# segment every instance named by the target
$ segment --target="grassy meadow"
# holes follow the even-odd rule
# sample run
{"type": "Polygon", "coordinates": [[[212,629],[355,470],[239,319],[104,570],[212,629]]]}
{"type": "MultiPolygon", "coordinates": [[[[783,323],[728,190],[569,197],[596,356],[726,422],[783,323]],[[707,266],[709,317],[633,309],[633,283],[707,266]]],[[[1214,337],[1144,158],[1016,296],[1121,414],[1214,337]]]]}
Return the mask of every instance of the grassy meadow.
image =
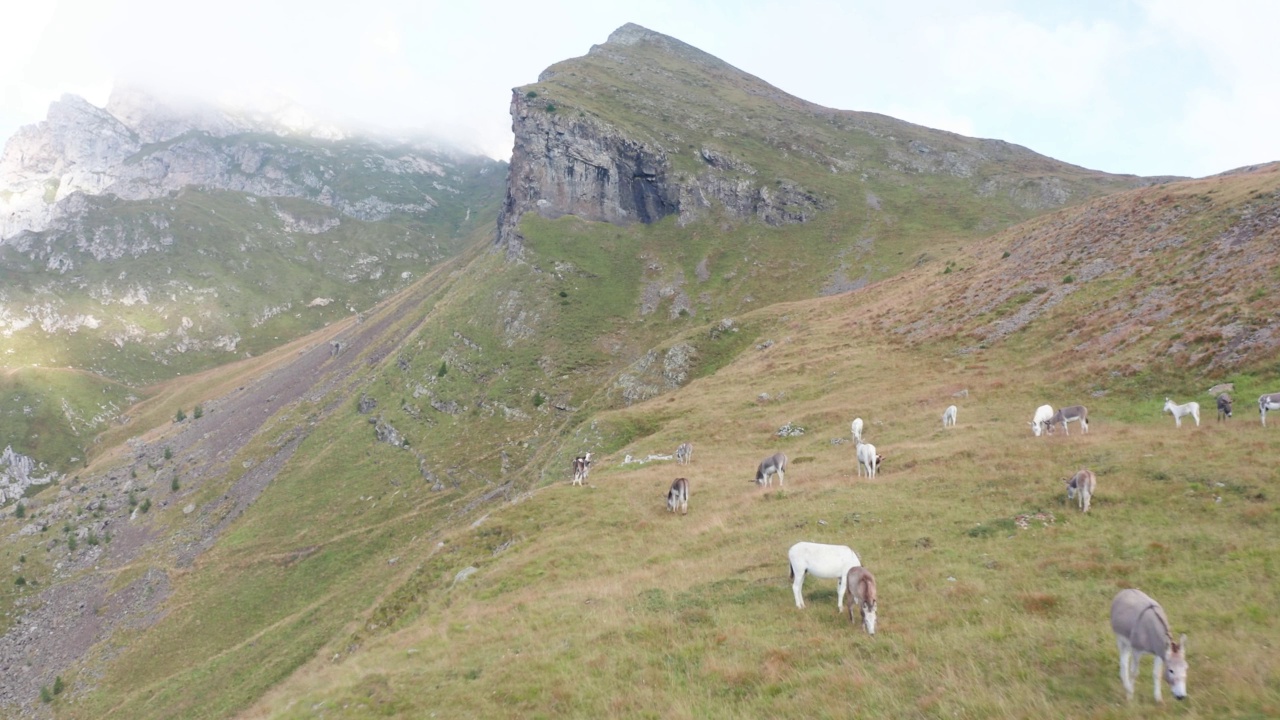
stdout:
{"type": "Polygon", "coordinates": [[[772,348],[748,351],[736,362],[672,394],[599,417],[602,426],[641,427],[649,432],[599,460],[584,489],[558,478],[481,517],[468,516],[433,542],[402,546],[398,562],[419,564],[413,600],[386,632],[367,632],[356,647],[327,647],[252,707],[249,717],[915,717],[1145,717],[1153,714],[1149,657],[1144,662],[1133,706],[1126,706],[1107,617],[1110,599],[1119,588],[1139,587],[1163,603],[1176,632],[1189,634],[1190,701],[1166,704],[1158,714],[1191,717],[1271,717],[1280,712],[1280,684],[1272,649],[1280,631],[1270,611],[1277,595],[1277,481],[1267,464],[1275,441],[1249,411],[1245,386],[1235,420],[1176,429],[1156,398],[1117,391],[1094,399],[1046,381],[1034,356],[994,350],[962,359],[850,332],[848,321],[873,303],[858,294],[769,308],[757,320],[772,348]],[[787,578],[786,548],[798,540],[850,544],[880,581],[880,622],[874,638],[835,611],[835,581],[808,579],[805,610],[795,609],[787,578]],[[1092,432],[1034,439],[1026,421],[1039,403],[1089,405],[1092,432]],[[856,415],[867,421],[865,436],[887,456],[881,477],[857,479],[847,423],[856,415]],[[1066,503],[1062,479],[1081,466],[1098,473],[1098,491],[1088,517],[1066,503]],[[790,454],[786,488],[761,489],[751,482],[756,462],[778,448],[790,454]],[[688,469],[661,462],[622,467],[623,454],[669,453],[686,438],[696,444],[688,469]],[[669,516],[662,498],[672,477],[691,478],[690,515],[669,516]],[[958,427],[944,431],[940,412],[953,401],[960,407],[958,427]],[[803,437],[778,439],[773,432],[789,421],[807,428],[803,437]],[[454,575],[468,566],[478,570],[460,581],[454,575]]]}
{"type": "MultiPolygon", "coordinates": [[[[315,392],[282,413],[231,462],[229,476],[184,491],[201,506],[215,501],[244,469],[267,461],[296,436],[299,448],[248,511],[192,567],[167,567],[174,588],[161,621],[144,632],[119,632],[99,651],[103,676],[70,674],[71,687],[94,687],[56,707],[63,717],[784,717],[1147,717],[1271,717],[1280,712],[1275,620],[1278,482],[1270,467],[1277,428],[1261,428],[1251,399],[1275,389],[1276,367],[1262,355],[1226,373],[1172,352],[1179,332],[1202,335],[1214,324],[1262,316],[1277,301],[1246,284],[1205,299],[1191,267],[1158,261],[1069,284],[1056,282],[1080,258],[1037,251],[1056,237],[1031,224],[851,294],[776,304],[761,301],[768,283],[722,239],[697,238],[683,245],[671,224],[619,229],[563,219],[525,223],[532,262],[510,267],[480,247],[364,320],[366,328],[391,313],[396,327],[357,358],[370,372],[315,392]],[[1108,617],[1110,598],[1123,587],[1139,587],[1163,603],[1176,632],[1189,634],[1190,701],[1155,708],[1148,657],[1131,706],[1125,704],[1108,617]],[[835,580],[808,580],[806,610],[795,609],[787,577],[786,548],[800,540],[849,544],[879,579],[882,605],[875,638],[835,612],[835,580]],[[626,407],[613,383],[622,359],[676,343],[694,347],[689,383],[626,407]],[[690,314],[634,311],[648,283],[694,274],[700,257],[709,257],[713,299],[690,314]],[[1147,297],[1174,286],[1180,326],[1149,329],[1118,345],[1095,344],[1098,323],[1140,316],[1147,297]],[[1089,406],[1092,432],[1034,439],[1026,423],[1039,404],[1089,406]],[[857,415],[887,461],[876,480],[857,478],[848,422],[857,415]],[[1100,485],[1088,517],[1066,502],[1062,479],[1082,466],[1096,471],[1100,485]],[[778,449],[792,458],[785,488],[761,489],[751,483],[757,461],[778,449]],[[403,433],[406,448],[372,442],[369,418],[354,407],[361,396],[378,399],[376,414],[403,433]],[[621,464],[626,455],[670,454],[685,439],[695,443],[694,464],[621,464]],[[662,496],[678,474],[691,478],[691,513],[669,516],[662,496]],[[1237,418],[1217,424],[1208,386],[1234,381],[1237,418]],[[1202,427],[1160,414],[1164,396],[1202,402],[1202,427]],[[569,487],[568,458],[590,448],[598,459],[587,488],[569,487]],[[1051,297],[1020,330],[989,340],[980,331],[1051,297]],[[959,427],[943,430],[940,413],[953,402],[959,406],[959,427]],[[787,422],[807,429],[799,438],[774,435],[787,422]]],[[[166,424],[176,408],[220,394],[259,372],[286,372],[292,347],[188,384],[175,381],[135,410],[139,425],[166,424]]],[[[1152,224],[1123,214],[1148,202],[1172,208],[1204,187],[1190,183],[1180,196],[1155,187],[1080,215],[1152,224]]],[[[118,573],[120,583],[168,563],[162,546],[118,573]]],[[[1185,234],[1182,253],[1218,252],[1217,230],[1185,234]]],[[[1079,253],[1134,253],[1123,233],[1116,243],[1078,240],[1079,253]]],[[[181,536],[184,521],[175,506],[153,515],[156,530],[181,536]]],[[[792,247],[806,260],[820,255],[800,238],[792,247]]],[[[1046,218],[1048,227],[1077,222],[1069,212],[1046,218]]]]}

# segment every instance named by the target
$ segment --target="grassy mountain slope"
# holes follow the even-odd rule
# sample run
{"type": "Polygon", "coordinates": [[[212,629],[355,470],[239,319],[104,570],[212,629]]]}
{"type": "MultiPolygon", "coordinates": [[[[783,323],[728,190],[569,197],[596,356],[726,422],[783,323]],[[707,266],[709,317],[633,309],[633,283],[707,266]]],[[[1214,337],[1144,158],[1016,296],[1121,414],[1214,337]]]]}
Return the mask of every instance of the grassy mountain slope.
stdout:
{"type": "MultiPolygon", "coordinates": [[[[519,224],[525,252],[510,262],[480,229],[468,249],[370,311],[266,354],[161,384],[100,442],[89,467],[0,519],[0,555],[16,577],[5,585],[0,658],[33,668],[0,693],[0,705],[64,717],[781,716],[1125,716],[1105,607],[1117,587],[1139,585],[1163,601],[1176,629],[1191,634],[1193,716],[1272,716],[1280,706],[1272,658],[1276,491],[1268,463],[1269,434],[1249,415],[1250,398],[1276,387],[1272,333],[1278,190],[1274,168],[1085,198],[1143,182],[1072,169],[1015,148],[916,129],[929,152],[896,139],[911,129],[885,119],[813,108],[669,50],[648,59],[606,47],[535,85],[541,113],[608,113],[606,105],[576,105],[567,76],[597,94],[634,72],[638,85],[618,85],[616,123],[683,158],[688,149],[644,123],[680,111],[679,85],[644,85],[667,75],[709,83],[718,71],[744,104],[770,96],[781,114],[735,127],[728,116],[703,124],[718,157],[739,157],[771,188],[784,176],[822,197],[827,209],[802,223],[770,226],[713,206],[697,217],[621,226],[527,213],[519,224]],[[786,579],[786,547],[800,539],[852,544],[882,581],[880,634],[870,639],[832,612],[834,582],[809,581],[807,610],[794,609],[786,579]],[[1240,414],[1231,424],[1176,431],[1158,411],[1166,393],[1185,401],[1222,379],[1235,382],[1240,414]],[[1033,440],[1025,424],[1038,404],[1090,406],[1093,432],[1033,440]],[[856,480],[847,422],[858,415],[887,460],[881,479],[856,480]],[[1083,465],[1099,472],[1099,492],[1088,518],[1064,506],[1060,478],[1083,465]],[[761,490],[749,482],[759,458],[781,448],[793,458],[786,489],[761,490]],[[661,496],[677,473],[693,481],[691,515],[666,515],[661,496]],[[692,467],[621,462],[672,451],[683,439],[696,443],[692,467]],[[568,459],[590,449],[598,460],[588,488],[568,487],[568,459]],[[1019,201],[1065,185],[1070,208],[1019,201]],[[852,159],[868,176],[826,166],[843,142],[852,159]],[[37,697],[60,673],[70,689],[46,706],[37,697]],[[949,402],[960,404],[960,427],[943,432],[939,416],[949,402]],[[199,401],[205,416],[174,425],[174,413],[199,401]],[[798,438],[775,435],[786,422],[807,428],[798,438]],[[828,297],[844,276],[862,289],[828,297]]],[[[693,115],[660,132],[694,132],[693,115]]]]}
{"type": "MultiPolygon", "coordinates": [[[[1276,483],[1265,462],[1269,438],[1247,406],[1278,377],[1265,352],[1225,371],[1163,355],[1130,372],[1141,347],[1075,364],[1060,358],[1068,338],[1096,330],[1073,303],[1119,306],[1132,290],[1105,273],[1071,283],[1076,291],[1031,316],[1022,329],[964,353],[960,342],[985,330],[994,316],[959,313],[945,332],[909,334],[936,313],[963,309],[937,297],[996,302],[1010,288],[976,279],[979,258],[998,271],[1019,252],[1047,256],[1066,241],[1032,224],[980,242],[951,266],[936,262],[853,294],[769,306],[737,318],[737,333],[712,324],[673,325],[663,345],[689,342],[708,357],[721,339],[733,343],[697,380],[626,408],[567,367],[577,390],[536,405],[530,395],[549,373],[514,343],[500,374],[473,377],[478,357],[504,348],[501,318],[476,312],[497,254],[475,254],[348,331],[371,333],[341,382],[289,369],[294,350],[275,359],[269,378],[309,377],[321,383],[264,416],[263,429],[227,463],[228,475],[184,481],[185,495],[133,524],[182,537],[187,499],[226,533],[189,567],[156,550],[111,572],[113,586],[126,587],[153,567],[170,578],[164,613],[148,630],[120,631],[70,681],[93,692],[56,707],[66,717],[261,716],[299,717],[616,715],[717,716],[866,713],[885,716],[1124,715],[1105,607],[1118,587],[1139,586],[1163,601],[1176,630],[1191,635],[1191,713],[1205,717],[1269,715],[1280,705],[1268,646],[1280,633],[1265,609],[1275,593],[1269,558],[1276,552],[1276,483]],[[880,634],[870,639],[833,611],[833,582],[808,581],[808,609],[795,610],[786,578],[785,548],[800,539],[851,544],[881,581],[880,634]],[[1024,427],[1033,407],[1045,402],[1089,405],[1093,432],[1036,440],[1024,427]],[[847,421],[857,414],[888,461],[876,481],[855,479],[847,421]],[[219,512],[217,498],[286,449],[293,448],[251,505],[219,512]],[[1060,478],[1083,465],[1099,473],[1099,490],[1089,517],[1065,505],[1060,478]],[[749,483],[757,460],[780,448],[794,464],[785,489],[762,490],[749,483]],[[1159,410],[1164,394],[1203,400],[1205,427],[1175,429],[1159,410]],[[1218,380],[1235,381],[1240,413],[1228,424],[1214,425],[1204,389],[1218,380]],[[667,515],[660,496],[677,473],[691,477],[694,502],[687,518],[667,515]],[[696,444],[693,466],[619,465],[623,457],[667,453],[687,438],[696,444]],[[590,446],[599,454],[588,488],[568,487],[565,458],[590,446]],[[377,443],[371,418],[392,424],[408,442],[377,443]],[[960,427],[943,431],[940,409],[960,405],[960,427]],[[788,421],[807,428],[803,437],[777,438],[774,432],[788,421]],[[463,404],[456,416],[425,406],[430,400],[463,404]],[[1024,243],[1001,260],[1013,237],[1024,243]],[[362,415],[360,397],[378,400],[362,415]]],[[[1141,271],[1149,287],[1193,282],[1186,264],[1280,207],[1272,171],[1211,180],[1221,203],[1182,218],[1218,230],[1200,235],[1146,231],[1151,193],[1196,196],[1208,191],[1196,182],[1142,190],[1061,213],[1053,222],[1070,228],[1105,214],[1132,254],[1167,253],[1141,271]]],[[[1273,226],[1234,248],[1259,262],[1275,263],[1273,226]]],[[[149,436],[149,448],[171,443],[185,479],[198,447],[149,436]]],[[[1187,313],[1183,333],[1202,333],[1217,315],[1187,313]]],[[[1272,294],[1252,299],[1254,313],[1274,313],[1272,294]]],[[[549,293],[555,308],[571,308],[573,299],[549,293]]],[[[516,299],[531,314],[547,306],[516,299]]]]}
{"type": "MultiPolygon", "coordinates": [[[[1105,612],[1116,589],[1137,585],[1163,601],[1176,631],[1190,634],[1192,716],[1269,716],[1280,706],[1269,649],[1280,633],[1266,609],[1275,591],[1276,478],[1265,468],[1269,434],[1248,412],[1248,399],[1273,388],[1277,375],[1264,353],[1265,374],[1219,373],[1160,356],[1136,376],[1119,371],[1139,354],[1090,357],[1089,366],[1061,375],[1063,337],[1099,328],[1079,321],[1070,299],[1033,316],[1022,332],[1059,340],[1031,342],[1015,336],[963,355],[944,339],[880,332],[876,320],[888,316],[904,327],[922,316],[921,296],[978,291],[981,283],[934,267],[841,297],[772,306],[746,318],[763,349],[748,349],[728,366],[673,393],[591,418],[598,425],[646,430],[601,458],[588,488],[570,488],[562,477],[493,512],[474,511],[441,540],[411,554],[421,567],[368,618],[357,645],[336,642],[257,706],[254,717],[537,716],[721,717],[866,714],[891,717],[1127,716],[1105,612]],[[786,547],[800,539],[851,544],[881,579],[881,633],[871,639],[834,612],[833,581],[808,581],[806,611],[793,608],[786,576],[786,547]],[[1025,425],[1033,407],[1043,402],[1089,404],[1094,429],[1086,436],[1032,438],[1025,425]],[[868,420],[867,436],[889,457],[881,479],[856,480],[846,422],[855,414],[868,420]],[[1099,492],[1089,517],[1066,504],[1060,477],[1083,465],[1099,473],[1099,492]],[[749,483],[756,459],[777,448],[793,457],[786,490],[762,490],[749,483]],[[1205,426],[1178,430],[1159,411],[1164,393],[1203,400],[1205,426]],[[1217,380],[1234,380],[1241,413],[1230,424],[1213,424],[1204,389],[1217,380]],[[693,466],[618,466],[623,456],[667,452],[687,438],[697,444],[693,466]],[[660,496],[676,474],[691,477],[695,496],[689,517],[667,515],[660,496]],[[938,416],[951,401],[960,405],[960,427],[943,431],[938,416]],[[773,432],[788,421],[809,429],[803,437],[778,439],[773,432]],[[467,566],[479,569],[464,581],[454,576],[467,566]]],[[[1272,175],[1225,179],[1217,212],[1252,218],[1280,207],[1272,175]]],[[[1185,263],[1221,240],[1214,234],[1179,242],[1144,275],[1151,285],[1190,282],[1185,263]]],[[[1109,227],[1125,236],[1145,231],[1145,190],[1128,198],[1130,211],[1109,227]]],[[[1127,289],[1100,278],[1079,281],[1103,305],[1127,302],[1127,289]]],[[[1180,235],[1151,232],[1130,249],[1151,252],[1180,235]]],[[[1058,219],[1079,222],[1119,204],[1102,201],[1058,219]]],[[[975,244],[975,257],[998,257],[1008,237],[975,244]]],[[[1273,223],[1258,244],[1263,262],[1275,263],[1273,223]]],[[[1044,234],[1022,249],[1047,252],[1063,238],[1044,234]]],[[[1135,702],[1150,708],[1149,665],[1135,702]]],[[[1191,314],[1183,328],[1201,332],[1207,319],[1191,314]]],[[[1167,191],[1195,195],[1206,190],[1190,183],[1167,191]]],[[[1186,218],[1213,224],[1211,211],[1186,218]]]]}

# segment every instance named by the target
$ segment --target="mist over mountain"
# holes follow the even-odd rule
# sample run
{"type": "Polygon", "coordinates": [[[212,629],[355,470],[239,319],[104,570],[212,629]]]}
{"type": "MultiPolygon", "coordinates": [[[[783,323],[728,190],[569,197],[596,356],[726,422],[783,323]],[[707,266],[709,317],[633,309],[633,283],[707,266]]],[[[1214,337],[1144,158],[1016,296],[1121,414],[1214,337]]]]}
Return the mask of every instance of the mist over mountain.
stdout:
{"type": "Polygon", "coordinates": [[[52,104],[47,120],[24,128],[6,142],[0,161],[0,328],[5,364],[15,367],[72,368],[103,384],[104,399],[72,401],[72,412],[34,387],[8,385],[3,394],[31,410],[13,417],[16,447],[61,469],[83,457],[86,441],[134,394],[125,390],[260,353],[364,309],[416,280],[463,247],[472,233],[490,231],[505,179],[506,164],[434,144],[346,134],[295,112],[242,114],[211,106],[165,99],[125,86],[102,109],[72,95],[52,104]],[[65,431],[31,434],[32,418],[45,417],[65,431]],[[78,439],[65,441],[66,429],[77,426],[78,439]],[[81,424],[74,417],[97,418],[81,424]]]}

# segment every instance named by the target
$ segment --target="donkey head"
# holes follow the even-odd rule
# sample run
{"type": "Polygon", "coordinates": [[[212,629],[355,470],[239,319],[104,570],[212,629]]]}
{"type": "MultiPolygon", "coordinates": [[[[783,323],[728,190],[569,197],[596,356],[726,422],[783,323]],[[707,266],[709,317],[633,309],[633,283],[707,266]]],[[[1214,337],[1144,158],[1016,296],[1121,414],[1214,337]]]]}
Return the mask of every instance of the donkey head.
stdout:
{"type": "Polygon", "coordinates": [[[1070,478],[1062,478],[1063,482],[1066,483],[1068,500],[1074,499],[1075,495],[1079,488],[1075,477],[1070,478]]]}
{"type": "Polygon", "coordinates": [[[860,609],[862,621],[865,629],[871,635],[875,635],[876,616],[876,600],[872,599],[873,600],[860,602],[860,609]]]}
{"type": "Polygon", "coordinates": [[[1179,641],[1171,643],[1171,648],[1165,660],[1166,667],[1165,672],[1165,679],[1168,683],[1175,698],[1179,700],[1185,699],[1187,695],[1186,685],[1188,666],[1186,658],[1186,635],[1182,634],[1179,641]]]}

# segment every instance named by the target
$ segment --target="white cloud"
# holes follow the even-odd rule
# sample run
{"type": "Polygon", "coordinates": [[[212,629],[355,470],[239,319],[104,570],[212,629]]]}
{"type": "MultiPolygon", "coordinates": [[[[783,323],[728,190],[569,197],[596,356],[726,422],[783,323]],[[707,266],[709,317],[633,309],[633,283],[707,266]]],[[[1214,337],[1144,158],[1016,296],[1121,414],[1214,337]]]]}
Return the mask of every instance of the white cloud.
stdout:
{"type": "Polygon", "coordinates": [[[851,3],[832,0],[648,1],[642,5],[571,0],[524,2],[414,0],[226,0],[214,5],[155,0],[63,0],[8,3],[0,61],[8,71],[0,79],[0,137],[42,117],[48,102],[70,91],[101,105],[114,78],[128,79],[200,96],[287,95],[316,115],[403,131],[427,130],[504,157],[510,150],[509,92],[555,62],[580,55],[629,20],[679,38],[803,98],[836,108],[878,112],[964,134],[1005,139],[1067,161],[1115,172],[1202,174],[1280,157],[1280,90],[1271,55],[1273,29],[1280,26],[1280,3],[1129,0],[1063,5],[1016,0],[905,0],[895,3],[851,3]]]}
{"type": "Polygon", "coordinates": [[[1275,129],[1280,126],[1280,75],[1276,74],[1275,33],[1280,24],[1280,4],[1269,2],[1220,1],[1211,5],[1177,0],[1142,3],[1158,28],[1205,59],[1213,81],[1188,90],[1188,108],[1176,124],[1174,134],[1197,169],[1195,174],[1207,174],[1250,164],[1280,159],[1280,138],[1275,129]]]}

